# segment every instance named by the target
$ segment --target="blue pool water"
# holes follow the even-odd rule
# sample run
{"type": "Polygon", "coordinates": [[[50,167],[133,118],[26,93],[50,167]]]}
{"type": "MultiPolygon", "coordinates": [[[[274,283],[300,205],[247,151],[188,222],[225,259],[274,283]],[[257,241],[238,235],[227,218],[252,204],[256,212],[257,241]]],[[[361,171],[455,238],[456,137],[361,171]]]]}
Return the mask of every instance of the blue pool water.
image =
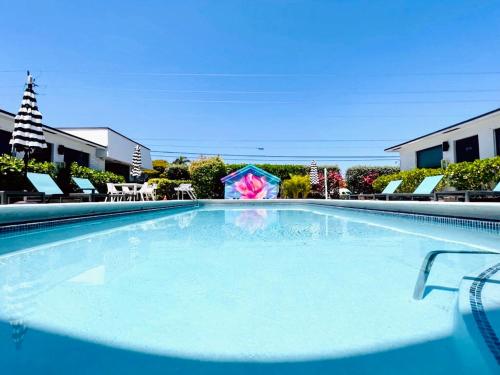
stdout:
{"type": "Polygon", "coordinates": [[[5,374],[145,374],[149,373],[224,374],[401,374],[488,374],[496,371],[461,324],[457,307],[458,288],[463,275],[484,269],[500,260],[498,255],[461,256],[446,253],[435,261],[423,301],[416,301],[412,296],[419,269],[426,254],[433,250],[500,250],[498,233],[421,222],[394,216],[323,207],[262,205],[256,208],[211,206],[194,209],[180,209],[110,218],[23,232],[0,234],[0,373],[5,374]]]}

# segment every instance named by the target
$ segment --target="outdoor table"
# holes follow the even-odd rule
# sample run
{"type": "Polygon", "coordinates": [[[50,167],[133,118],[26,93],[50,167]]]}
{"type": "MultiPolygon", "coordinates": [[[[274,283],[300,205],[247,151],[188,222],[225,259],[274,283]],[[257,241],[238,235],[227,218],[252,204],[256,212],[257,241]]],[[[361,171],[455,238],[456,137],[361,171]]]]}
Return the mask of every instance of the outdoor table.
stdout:
{"type": "Polygon", "coordinates": [[[138,183],[115,183],[114,186],[118,188],[128,187],[132,192],[133,194],[133,199],[135,200],[137,197],[138,191],[142,186],[142,184],[138,183]]]}

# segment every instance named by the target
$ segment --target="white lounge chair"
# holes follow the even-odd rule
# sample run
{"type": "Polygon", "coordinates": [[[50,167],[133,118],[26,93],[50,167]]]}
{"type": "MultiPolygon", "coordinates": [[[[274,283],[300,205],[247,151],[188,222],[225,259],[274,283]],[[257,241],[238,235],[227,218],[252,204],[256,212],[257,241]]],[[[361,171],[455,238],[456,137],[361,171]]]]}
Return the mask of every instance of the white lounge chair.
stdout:
{"type": "Polygon", "coordinates": [[[191,184],[181,184],[177,187],[173,189],[177,192],[177,199],[179,199],[179,193],[181,193],[181,198],[183,201],[184,197],[184,193],[186,193],[190,199],[195,200],[197,199],[196,195],[193,188],[191,184]]]}
{"type": "Polygon", "coordinates": [[[109,201],[114,202],[116,198],[116,201],[122,201],[124,197],[124,194],[116,189],[115,185],[112,183],[106,183],[107,189],[107,196],[105,200],[106,201],[108,201],[108,197],[111,200],[109,201]]]}

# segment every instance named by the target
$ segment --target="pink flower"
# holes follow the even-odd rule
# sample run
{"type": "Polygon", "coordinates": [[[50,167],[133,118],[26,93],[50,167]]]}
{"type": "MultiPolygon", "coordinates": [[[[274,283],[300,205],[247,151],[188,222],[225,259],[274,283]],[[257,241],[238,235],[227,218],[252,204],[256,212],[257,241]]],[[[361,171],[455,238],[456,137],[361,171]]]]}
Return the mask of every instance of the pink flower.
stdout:
{"type": "Polygon", "coordinates": [[[266,197],[268,188],[268,184],[266,180],[265,176],[260,177],[256,176],[251,173],[248,173],[238,181],[234,183],[234,189],[240,193],[240,199],[262,199],[266,197]]]}

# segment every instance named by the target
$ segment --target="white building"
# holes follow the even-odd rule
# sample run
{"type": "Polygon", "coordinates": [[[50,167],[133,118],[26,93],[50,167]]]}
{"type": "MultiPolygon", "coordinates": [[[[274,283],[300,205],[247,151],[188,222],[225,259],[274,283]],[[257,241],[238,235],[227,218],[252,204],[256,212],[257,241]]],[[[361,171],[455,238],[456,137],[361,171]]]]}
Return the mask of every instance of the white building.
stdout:
{"type": "Polygon", "coordinates": [[[453,163],[493,157],[500,154],[500,108],[458,123],[400,144],[388,148],[384,151],[400,153],[400,165],[402,170],[407,170],[415,168],[435,168],[440,167],[442,161],[453,163]]]}
{"type": "MultiPolygon", "coordinates": [[[[55,128],[43,125],[43,129],[48,148],[39,151],[34,155],[37,160],[61,163],[69,163],[76,162],[81,165],[90,167],[97,170],[105,170],[106,146],[90,140],[84,139],[55,128]]],[[[11,154],[11,146],[9,142],[11,138],[15,123],[14,124],[15,114],[0,109],[0,154],[11,154]]]]}
{"type": "Polygon", "coordinates": [[[124,175],[128,175],[135,147],[137,145],[141,146],[142,167],[145,169],[152,169],[152,165],[150,149],[143,145],[108,127],[73,127],[69,128],[58,128],[64,131],[78,137],[92,141],[105,146],[107,151],[105,162],[105,170],[124,175]]]}
{"type": "MultiPolygon", "coordinates": [[[[150,149],[119,133],[110,128],[104,127],[69,128],[55,128],[43,125],[44,134],[48,145],[47,149],[38,151],[34,156],[37,160],[69,164],[73,162],[98,170],[105,170],[120,174],[128,178],[130,171],[134,150],[137,143],[141,147],[142,167],[146,169],[152,169],[150,149]]],[[[12,152],[9,144],[15,124],[15,114],[0,109],[0,154],[12,152]]]]}

